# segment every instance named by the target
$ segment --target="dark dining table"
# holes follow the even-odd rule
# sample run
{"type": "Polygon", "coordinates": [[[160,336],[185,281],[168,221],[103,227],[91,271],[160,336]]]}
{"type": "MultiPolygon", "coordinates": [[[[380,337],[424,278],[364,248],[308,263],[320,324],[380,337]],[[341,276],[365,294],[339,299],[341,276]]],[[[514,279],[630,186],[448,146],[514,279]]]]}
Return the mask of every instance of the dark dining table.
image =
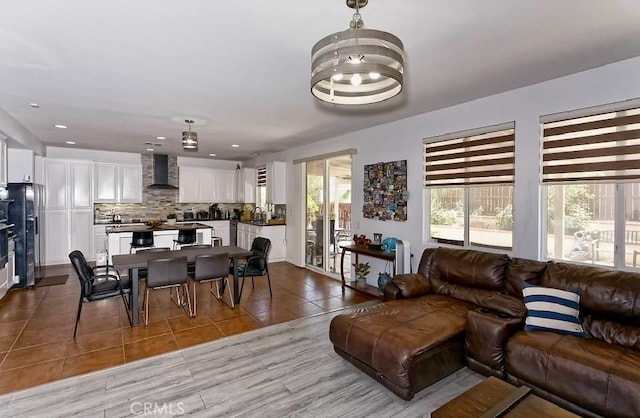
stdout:
{"type": "Polygon", "coordinates": [[[233,294],[235,304],[240,304],[238,279],[237,272],[238,258],[245,258],[251,256],[252,252],[236,246],[219,246],[207,248],[185,248],[173,251],[143,252],[132,254],[114,255],[112,258],[112,265],[119,271],[128,270],[132,288],[131,298],[132,322],[136,326],[139,322],[139,269],[143,268],[147,268],[148,261],[152,260],[186,256],[189,263],[195,262],[196,255],[228,253],[233,265],[233,294]]]}

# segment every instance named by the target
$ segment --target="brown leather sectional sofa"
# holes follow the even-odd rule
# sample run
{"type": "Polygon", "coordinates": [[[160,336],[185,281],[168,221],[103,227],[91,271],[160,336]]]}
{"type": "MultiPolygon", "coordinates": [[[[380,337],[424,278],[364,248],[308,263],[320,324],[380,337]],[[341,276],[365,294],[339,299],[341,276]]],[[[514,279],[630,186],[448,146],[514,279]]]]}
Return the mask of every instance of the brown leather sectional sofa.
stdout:
{"type": "Polygon", "coordinates": [[[504,255],[465,250],[435,248],[424,250],[417,274],[396,276],[385,288],[385,302],[335,317],[330,326],[330,338],[337,352],[402,398],[409,401],[420,390],[467,365],[472,370],[531,387],[536,394],[584,416],[640,417],[640,274],[607,270],[596,267],[510,258],[504,255]],[[583,326],[588,339],[551,332],[527,332],[523,330],[526,311],[521,292],[524,283],[567,290],[577,288],[581,289],[580,310],[583,326]]]}

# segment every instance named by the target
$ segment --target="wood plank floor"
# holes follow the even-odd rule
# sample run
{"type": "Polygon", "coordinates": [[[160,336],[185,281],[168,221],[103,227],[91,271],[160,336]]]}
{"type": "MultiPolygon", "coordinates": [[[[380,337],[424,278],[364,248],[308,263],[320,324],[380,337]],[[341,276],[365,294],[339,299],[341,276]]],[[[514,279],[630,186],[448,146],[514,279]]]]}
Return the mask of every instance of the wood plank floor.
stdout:
{"type": "Polygon", "coordinates": [[[169,300],[167,289],[152,292],[150,311],[151,322],[148,328],[141,326],[130,328],[121,299],[117,298],[84,305],[78,328],[77,339],[72,338],[79,293],[79,282],[70,265],[47,267],[41,272],[46,276],[70,274],[66,284],[10,292],[0,303],[0,394],[11,392],[68,377],[82,374],[168,352],[252,330],[349,306],[371,300],[370,296],[347,289],[343,295],[339,281],[284,263],[269,264],[274,298],[270,299],[266,279],[256,277],[254,290],[250,281],[246,282],[241,305],[233,310],[210,295],[208,286],[202,283],[198,289],[198,316],[192,320],[169,300]]]}
{"type": "Polygon", "coordinates": [[[62,380],[0,397],[0,416],[25,417],[126,417],[138,415],[146,405],[154,412],[145,416],[168,416],[183,415],[204,417],[424,417],[441,405],[484,379],[465,368],[419,393],[410,403],[400,399],[336,354],[328,338],[330,319],[341,311],[295,320],[213,341],[200,345],[84,375],[62,380]]]}

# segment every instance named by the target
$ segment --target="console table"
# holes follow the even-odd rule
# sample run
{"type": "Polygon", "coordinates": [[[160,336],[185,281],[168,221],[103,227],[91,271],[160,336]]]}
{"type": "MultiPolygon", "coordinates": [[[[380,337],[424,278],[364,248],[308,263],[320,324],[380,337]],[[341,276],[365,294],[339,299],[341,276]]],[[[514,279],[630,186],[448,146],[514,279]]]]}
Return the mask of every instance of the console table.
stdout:
{"type": "Polygon", "coordinates": [[[391,276],[395,274],[396,267],[395,256],[395,250],[388,253],[378,249],[369,248],[368,246],[352,245],[342,245],[341,262],[340,266],[342,283],[342,290],[346,287],[381,298],[381,294],[377,286],[366,285],[366,287],[356,287],[356,281],[347,281],[345,277],[344,267],[345,255],[347,251],[354,255],[354,259],[352,263],[358,264],[360,255],[381,259],[393,262],[391,276]]]}

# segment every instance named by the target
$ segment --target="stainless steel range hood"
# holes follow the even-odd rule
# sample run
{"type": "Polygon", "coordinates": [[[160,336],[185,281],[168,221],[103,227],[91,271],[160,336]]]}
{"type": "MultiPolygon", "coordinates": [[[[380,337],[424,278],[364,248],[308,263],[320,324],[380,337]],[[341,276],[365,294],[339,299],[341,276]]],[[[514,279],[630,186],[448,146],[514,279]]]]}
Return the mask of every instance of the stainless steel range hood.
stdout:
{"type": "Polygon", "coordinates": [[[170,189],[174,190],[179,188],[169,183],[168,178],[168,155],[164,154],[153,154],[153,179],[152,184],[147,189],[170,189]]]}

